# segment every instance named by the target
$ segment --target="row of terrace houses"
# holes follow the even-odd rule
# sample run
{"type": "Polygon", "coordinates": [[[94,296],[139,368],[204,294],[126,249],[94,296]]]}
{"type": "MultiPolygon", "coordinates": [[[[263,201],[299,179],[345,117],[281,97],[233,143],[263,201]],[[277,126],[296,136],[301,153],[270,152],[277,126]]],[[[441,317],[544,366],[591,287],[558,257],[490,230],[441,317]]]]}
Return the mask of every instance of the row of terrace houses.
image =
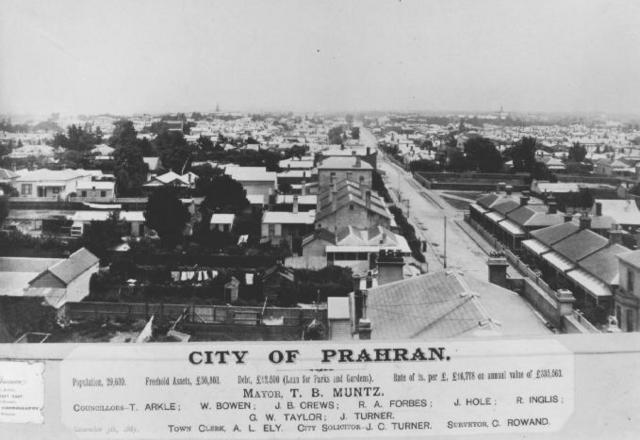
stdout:
{"type": "Polygon", "coordinates": [[[537,271],[545,282],[555,289],[570,289],[576,298],[576,308],[580,309],[590,321],[597,325],[606,325],[610,316],[615,316],[618,326],[625,331],[636,331],[638,327],[637,308],[633,309],[633,295],[624,292],[634,292],[633,285],[624,287],[620,281],[622,272],[625,265],[632,267],[633,256],[637,252],[622,244],[629,232],[618,225],[615,218],[602,215],[603,203],[597,201],[593,216],[586,214],[568,214],[558,211],[552,198],[548,199],[546,204],[539,200],[532,202],[529,196],[525,193],[518,198],[507,194],[491,194],[483,196],[470,206],[469,220],[481,227],[495,237],[505,246],[517,254],[532,270],[537,271]]]}

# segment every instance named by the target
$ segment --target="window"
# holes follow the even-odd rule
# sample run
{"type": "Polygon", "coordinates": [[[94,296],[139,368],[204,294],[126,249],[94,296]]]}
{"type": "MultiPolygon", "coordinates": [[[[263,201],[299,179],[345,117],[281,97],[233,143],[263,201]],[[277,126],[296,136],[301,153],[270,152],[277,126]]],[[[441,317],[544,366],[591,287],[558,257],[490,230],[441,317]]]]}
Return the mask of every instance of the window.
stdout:
{"type": "Polygon", "coordinates": [[[628,294],[633,294],[634,290],[634,280],[635,274],[631,269],[627,269],[627,284],[626,289],[628,294]]]}
{"type": "Polygon", "coordinates": [[[626,312],[626,331],[629,332],[633,332],[634,330],[634,314],[632,309],[627,309],[626,312]]]}
{"type": "Polygon", "coordinates": [[[32,184],[22,184],[21,187],[21,194],[24,195],[31,195],[32,193],[32,184]]]}
{"type": "Polygon", "coordinates": [[[86,190],[82,190],[81,193],[81,197],[87,197],[87,192],[86,190]]]}
{"type": "Polygon", "coordinates": [[[364,183],[364,178],[365,180],[364,176],[360,176],[359,179],[359,183],[362,184],[364,183]]]}
{"type": "Polygon", "coordinates": [[[59,194],[60,192],[60,188],[58,187],[53,187],[52,189],[52,193],[55,194],[59,194]]]}
{"type": "Polygon", "coordinates": [[[354,210],[354,205],[352,204],[350,204],[349,208],[350,210],[354,210]]]}
{"type": "Polygon", "coordinates": [[[273,224],[269,224],[268,226],[269,236],[271,237],[275,236],[275,225],[273,224]]]}
{"type": "Polygon", "coordinates": [[[622,325],[622,313],[621,308],[622,307],[618,306],[616,308],[616,318],[618,326],[619,327],[623,326],[622,325]]]}
{"type": "Polygon", "coordinates": [[[106,198],[106,191],[100,191],[100,197],[104,198],[105,196],[106,198]]]}

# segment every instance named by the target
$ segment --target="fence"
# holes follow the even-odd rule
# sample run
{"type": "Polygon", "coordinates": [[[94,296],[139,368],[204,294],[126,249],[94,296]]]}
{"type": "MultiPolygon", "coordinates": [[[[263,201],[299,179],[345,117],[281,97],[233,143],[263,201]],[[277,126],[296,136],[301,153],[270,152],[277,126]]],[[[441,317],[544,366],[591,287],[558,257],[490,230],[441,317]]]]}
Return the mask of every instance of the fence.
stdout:
{"type": "Polygon", "coordinates": [[[64,315],[66,319],[76,321],[111,319],[147,319],[154,315],[156,319],[173,321],[182,316],[185,323],[218,325],[216,324],[257,325],[268,323],[277,326],[299,326],[306,322],[316,319],[326,322],[327,316],[327,309],[266,307],[235,306],[200,305],[149,303],[121,303],[99,302],[70,302],[65,304],[64,315]]]}

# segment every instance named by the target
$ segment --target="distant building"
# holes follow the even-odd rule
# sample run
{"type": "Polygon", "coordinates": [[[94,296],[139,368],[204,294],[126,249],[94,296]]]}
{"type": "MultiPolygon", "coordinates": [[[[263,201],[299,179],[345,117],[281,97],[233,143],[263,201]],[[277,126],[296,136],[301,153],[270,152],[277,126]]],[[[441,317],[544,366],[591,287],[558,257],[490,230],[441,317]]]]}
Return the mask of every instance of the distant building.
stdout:
{"type": "Polygon", "coordinates": [[[227,213],[216,213],[212,215],[210,222],[210,230],[216,230],[222,232],[230,232],[232,231],[235,219],[235,215],[227,213]]]}
{"type": "Polygon", "coordinates": [[[273,193],[277,188],[277,173],[267,171],[265,167],[246,167],[234,165],[228,165],[225,169],[225,173],[240,183],[241,183],[247,194],[248,195],[260,195],[267,196],[273,193]]]}

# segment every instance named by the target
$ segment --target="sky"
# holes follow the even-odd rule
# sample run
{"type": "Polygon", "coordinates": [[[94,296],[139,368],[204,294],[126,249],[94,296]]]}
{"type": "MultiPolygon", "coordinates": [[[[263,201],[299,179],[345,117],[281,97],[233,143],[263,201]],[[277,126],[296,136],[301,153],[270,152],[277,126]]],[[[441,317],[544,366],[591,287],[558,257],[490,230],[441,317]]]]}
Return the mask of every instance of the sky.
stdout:
{"type": "Polygon", "coordinates": [[[640,113],[640,0],[422,0],[364,0],[176,1],[154,0],[99,1],[89,0],[0,0],[0,113],[116,113],[213,111],[218,103],[222,111],[484,111],[579,112],[640,113]]]}

